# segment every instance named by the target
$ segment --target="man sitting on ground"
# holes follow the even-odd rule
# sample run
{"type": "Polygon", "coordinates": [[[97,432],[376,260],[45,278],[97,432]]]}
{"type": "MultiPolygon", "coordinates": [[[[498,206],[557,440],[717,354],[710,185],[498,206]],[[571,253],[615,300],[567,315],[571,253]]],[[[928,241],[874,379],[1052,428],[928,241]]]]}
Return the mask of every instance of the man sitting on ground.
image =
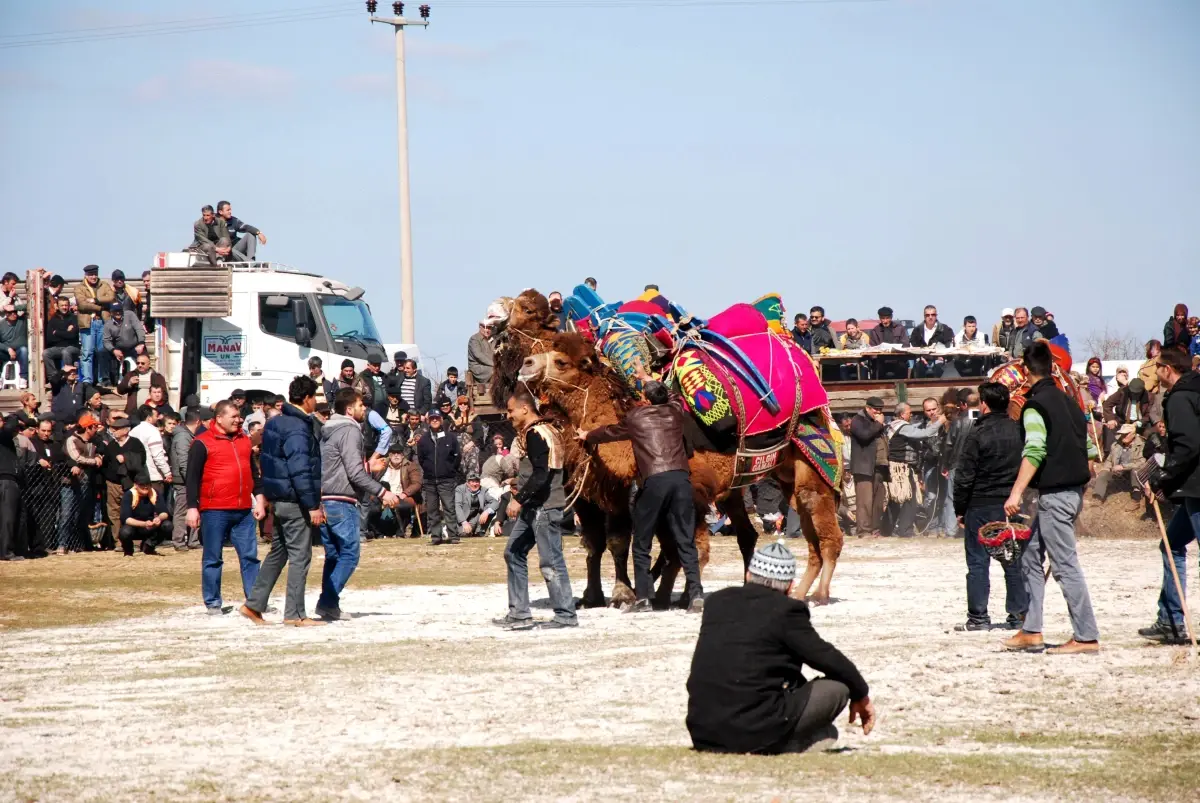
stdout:
{"type": "Polygon", "coordinates": [[[1143,455],[1145,443],[1138,434],[1136,426],[1130,422],[1122,425],[1117,431],[1117,437],[1107,456],[1103,467],[1097,474],[1093,489],[1094,495],[1102,500],[1106,499],[1111,484],[1114,480],[1125,479],[1125,485],[1140,492],[1135,483],[1131,483],[1132,472],[1141,468],[1145,462],[1143,455]]]}
{"type": "Polygon", "coordinates": [[[489,522],[494,514],[494,507],[499,503],[490,501],[487,494],[481,487],[479,474],[472,473],[467,476],[465,483],[456,487],[454,499],[456,517],[461,536],[476,536],[483,535],[489,522]]]}
{"type": "Polygon", "coordinates": [[[695,749],[712,752],[776,754],[831,748],[839,736],[833,722],[849,701],[851,723],[861,719],[864,734],[870,734],[876,719],[867,684],[853,663],[837,649],[820,638],[811,625],[808,605],[790,597],[796,570],[795,558],[782,542],[772,542],[754,552],[743,586],[732,586],[713,593],[707,600],[687,684],[689,699],[686,723],[695,749]],[[807,681],[802,672],[804,664],[824,673],[825,677],[807,681]]]}
{"type": "Polygon", "coordinates": [[[167,507],[167,494],[153,488],[149,473],[140,472],[134,479],[132,488],[124,492],[121,503],[119,539],[125,556],[134,556],[133,541],[141,540],[141,553],[156,556],[156,545],[168,541],[171,533],[171,522],[167,507]]]}

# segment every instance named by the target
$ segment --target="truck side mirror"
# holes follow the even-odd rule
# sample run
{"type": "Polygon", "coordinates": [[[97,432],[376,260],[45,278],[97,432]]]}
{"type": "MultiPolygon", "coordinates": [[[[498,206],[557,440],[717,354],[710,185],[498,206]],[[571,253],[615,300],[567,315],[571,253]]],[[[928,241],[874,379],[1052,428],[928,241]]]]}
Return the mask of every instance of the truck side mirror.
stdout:
{"type": "Polygon", "coordinates": [[[293,317],[295,324],[295,339],[298,345],[305,348],[311,344],[312,334],[307,324],[308,318],[308,308],[305,299],[293,299],[291,304],[293,317]]]}

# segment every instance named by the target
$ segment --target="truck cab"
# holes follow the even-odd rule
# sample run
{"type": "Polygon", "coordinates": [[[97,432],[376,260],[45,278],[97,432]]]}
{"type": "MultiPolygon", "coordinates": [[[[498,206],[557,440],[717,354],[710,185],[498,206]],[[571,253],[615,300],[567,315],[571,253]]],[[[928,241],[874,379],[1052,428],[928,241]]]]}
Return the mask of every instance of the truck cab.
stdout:
{"type": "Polygon", "coordinates": [[[415,344],[384,344],[361,288],[276,263],[225,263],[221,266],[195,265],[191,254],[160,254],[151,275],[154,317],[164,314],[160,347],[159,370],[167,376],[174,404],[187,395],[197,393],[203,406],[228,397],[235,388],[245,390],[249,396],[270,393],[284,395],[293,377],[308,373],[308,358],[319,355],[326,377],[336,378],[345,359],[353,360],[356,372],[363,370],[372,354],[387,363],[397,348],[419,361],[421,353],[415,344]],[[212,273],[210,280],[197,282],[200,274],[212,273]],[[228,278],[227,294],[219,291],[228,278]]]}

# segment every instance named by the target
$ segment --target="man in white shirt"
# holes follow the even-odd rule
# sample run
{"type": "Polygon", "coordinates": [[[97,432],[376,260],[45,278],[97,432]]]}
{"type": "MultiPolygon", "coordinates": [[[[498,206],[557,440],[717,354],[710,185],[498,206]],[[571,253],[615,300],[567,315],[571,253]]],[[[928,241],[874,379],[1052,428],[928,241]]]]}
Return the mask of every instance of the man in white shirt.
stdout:
{"type": "Polygon", "coordinates": [[[155,408],[145,404],[137,410],[141,422],[131,430],[130,436],[140,441],[145,448],[147,456],[147,468],[151,482],[156,494],[165,493],[165,485],[174,481],[161,433],[157,427],[163,416],[155,408]]]}

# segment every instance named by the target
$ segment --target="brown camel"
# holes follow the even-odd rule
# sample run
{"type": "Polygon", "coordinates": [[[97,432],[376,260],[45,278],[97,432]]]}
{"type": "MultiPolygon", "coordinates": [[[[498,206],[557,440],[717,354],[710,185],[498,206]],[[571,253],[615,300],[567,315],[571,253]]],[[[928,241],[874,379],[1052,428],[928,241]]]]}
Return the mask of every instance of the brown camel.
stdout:
{"type": "MultiPolygon", "coordinates": [[[[614,372],[598,359],[592,346],[576,334],[559,334],[546,346],[526,357],[518,379],[543,393],[567,413],[571,426],[589,430],[618,420],[628,403],[624,385],[614,372]]],[[[815,582],[821,580],[811,601],[821,604],[829,602],[831,580],[844,540],[836,519],[837,494],[803,458],[793,445],[784,450],[774,474],[784,488],[792,487],[795,507],[799,513],[809,553],[806,573],[794,592],[804,597],[815,582]]],[[[698,450],[691,464],[694,485],[711,487],[717,499],[729,496],[734,470],[735,455],[698,450]]],[[[630,445],[626,443],[602,445],[594,452],[588,468],[604,467],[614,475],[632,482],[636,474],[630,445]]],[[[740,502],[725,507],[737,533],[739,548],[747,568],[758,537],[740,502]]],[[[703,554],[707,557],[707,526],[702,524],[704,542],[703,554]]],[[[664,571],[664,583],[674,580],[664,571]]]]}
{"type": "MultiPolygon", "coordinates": [[[[593,461],[584,447],[572,437],[568,412],[543,393],[542,415],[563,428],[565,446],[564,463],[578,496],[574,508],[580,519],[581,537],[587,551],[587,586],[581,602],[586,607],[603,607],[606,603],[601,580],[601,560],[606,547],[612,556],[616,575],[610,603],[617,607],[636,601],[628,571],[632,529],[630,498],[636,467],[629,443],[604,446],[608,462],[593,461]]],[[[547,299],[535,290],[526,290],[516,297],[500,299],[493,307],[503,307],[503,317],[491,317],[496,347],[492,388],[493,403],[502,408],[519,383],[519,371],[526,357],[548,350],[557,331],[557,320],[552,316],[547,299]]],[[[697,547],[703,564],[708,560],[708,531],[704,516],[715,493],[716,478],[704,467],[698,467],[692,476],[696,493],[697,521],[704,531],[698,532],[697,547]]],[[[662,551],[655,569],[661,576],[654,607],[664,608],[669,604],[675,578],[681,569],[672,539],[662,540],[662,551]]],[[[612,383],[606,389],[606,408],[623,413],[632,402],[624,386],[612,375],[612,383]]]]}

